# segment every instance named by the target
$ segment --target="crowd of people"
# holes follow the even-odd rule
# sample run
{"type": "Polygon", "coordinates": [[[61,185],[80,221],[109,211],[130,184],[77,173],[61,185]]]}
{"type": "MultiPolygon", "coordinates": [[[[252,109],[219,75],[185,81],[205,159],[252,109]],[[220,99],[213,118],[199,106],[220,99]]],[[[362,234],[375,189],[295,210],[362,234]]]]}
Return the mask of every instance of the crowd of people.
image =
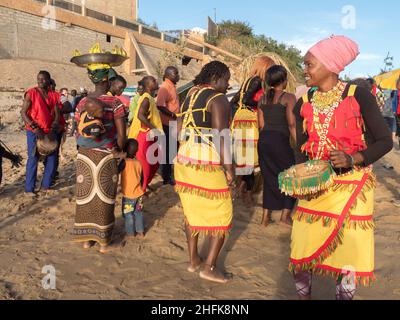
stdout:
{"type": "MultiPolygon", "coordinates": [[[[400,138],[400,79],[396,91],[381,93],[375,84],[364,80],[347,83],[340,80],[339,73],[359,55],[357,44],[344,36],[333,36],[314,45],[305,56],[305,79],[308,90],[298,99],[286,90],[289,71],[266,56],[257,59],[248,78],[243,83],[237,95],[230,102],[226,96],[231,75],[229,66],[216,60],[205,65],[193,81],[194,85],[184,101],[179,101],[176,86],[180,79],[179,70],[172,66],[166,69],[161,87],[153,76],[146,76],[138,83],[136,95],[127,107],[118,99],[128,83],[110,67],[89,68],[89,77],[96,88],[92,92],[61,89],[58,93],[48,71],[40,71],[37,77],[38,85],[26,92],[21,114],[26,124],[28,159],[26,167],[26,193],[35,193],[38,162],[43,157],[45,169],[40,189],[49,191],[57,173],[59,149],[65,136],[66,120],[70,122],[70,134],[76,137],[78,153],[76,175],[76,211],[73,237],[87,249],[99,244],[101,254],[113,250],[112,236],[115,223],[114,211],[119,181],[121,181],[122,207],[127,241],[136,236],[144,237],[146,232],[143,208],[149,193],[153,191],[151,183],[160,166],[163,184],[174,186],[183,206],[189,255],[188,272],[199,272],[200,278],[224,284],[230,279],[216,267],[217,258],[232,227],[234,194],[240,193],[248,206],[253,205],[253,195],[256,176],[261,174],[263,181],[263,226],[269,226],[273,209],[282,211],[280,224],[292,228],[290,267],[300,299],[311,299],[312,274],[333,275],[337,281],[336,299],[353,299],[357,284],[368,284],[374,280],[373,195],[375,178],[370,166],[393,148],[392,134],[397,116],[397,133],[400,138]],[[333,187],[313,199],[295,199],[280,191],[277,175],[295,165],[309,160],[328,160],[337,176],[333,187]],[[200,257],[198,250],[198,240],[201,233],[210,239],[206,257],[200,257]],[[347,276],[351,273],[355,280],[349,284],[347,276]],[[57,141],[56,147],[45,139],[57,141]],[[245,138],[241,130],[251,132],[245,138]]],[[[12,161],[18,161],[4,153],[12,161]]]]}

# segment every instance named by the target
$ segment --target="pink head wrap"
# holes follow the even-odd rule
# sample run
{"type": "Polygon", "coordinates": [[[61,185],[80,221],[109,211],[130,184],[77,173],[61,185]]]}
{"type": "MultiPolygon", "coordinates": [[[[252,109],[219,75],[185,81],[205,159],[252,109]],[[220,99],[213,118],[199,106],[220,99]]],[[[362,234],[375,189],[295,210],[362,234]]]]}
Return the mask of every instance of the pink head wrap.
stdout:
{"type": "Polygon", "coordinates": [[[318,60],[330,71],[336,74],[338,74],[343,71],[345,67],[355,60],[359,53],[359,49],[357,43],[350,39],[344,36],[338,36],[332,35],[331,37],[326,39],[322,40],[315,45],[308,51],[318,60]]]}

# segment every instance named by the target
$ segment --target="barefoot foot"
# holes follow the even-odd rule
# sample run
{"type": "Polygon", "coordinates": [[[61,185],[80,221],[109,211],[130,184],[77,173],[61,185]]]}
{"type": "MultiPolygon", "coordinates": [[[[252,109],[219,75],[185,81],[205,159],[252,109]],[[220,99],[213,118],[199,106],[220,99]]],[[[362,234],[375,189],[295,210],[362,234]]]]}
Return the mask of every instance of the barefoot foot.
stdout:
{"type": "Polygon", "coordinates": [[[230,280],[223,275],[224,274],[214,267],[206,266],[199,274],[200,278],[210,281],[223,284],[227,283],[230,280]]]}
{"type": "Polygon", "coordinates": [[[85,249],[89,249],[95,245],[95,242],[93,241],[88,241],[83,243],[83,248],[85,249]]]}
{"type": "Polygon", "coordinates": [[[135,234],[125,234],[125,235],[123,239],[124,241],[128,241],[136,239],[135,238],[135,234]]]}
{"type": "Polygon", "coordinates": [[[261,224],[263,227],[267,227],[271,224],[276,222],[271,218],[271,214],[263,214],[263,216],[261,224]]]}
{"type": "Polygon", "coordinates": [[[291,228],[292,228],[293,224],[293,222],[291,218],[289,217],[285,218],[287,219],[282,219],[280,220],[280,224],[286,227],[291,228]]]}
{"type": "Polygon", "coordinates": [[[139,239],[143,240],[145,237],[145,233],[144,232],[141,232],[137,233],[138,240],[139,239]]]}
{"type": "Polygon", "coordinates": [[[200,258],[197,259],[197,260],[191,263],[187,269],[188,272],[193,273],[199,271],[203,265],[203,260],[200,258]]]}
{"type": "Polygon", "coordinates": [[[115,250],[120,247],[114,244],[110,244],[108,245],[101,245],[99,251],[100,253],[105,254],[115,250]]]}

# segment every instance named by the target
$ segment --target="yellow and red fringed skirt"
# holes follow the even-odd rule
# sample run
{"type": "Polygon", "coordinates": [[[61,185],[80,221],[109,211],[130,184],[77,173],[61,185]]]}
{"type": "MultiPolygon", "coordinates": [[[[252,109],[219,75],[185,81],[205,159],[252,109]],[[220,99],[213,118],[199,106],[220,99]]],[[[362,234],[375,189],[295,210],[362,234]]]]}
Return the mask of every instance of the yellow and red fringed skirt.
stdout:
{"type": "Polygon", "coordinates": [[[324,275],[330,275],[337,279],[342,276],[353,276],[354,283],[367,286],[375,280],[374,271],[374,223],[373,218],[375,177],[369,168],[358,171],[354,171],[348,174],[337,177],[333,186],[327,192],[315,199],[309,201],[300,199],[295,211],[291,240],[291,252],[289,270],[295,272],[310,271],[315,274],[324,275]]]}
{"type": "Polygon", "coordinates": [[[233,209],[230,189],[227,184],[226,178],[223,170],[212,147],[203,143],[184,143],[181,144],[176,160],[174,164],[175,190],[179,194],[183,207],[186,223],[189,227],[193,235],[201,234],[205,235],[222,236],[228,234],[232,226],[233,209]]]}
{"type": "Polygon", "coordinates": [[[258,158],[257,146],[259,138],[259,134],[257,112],[244,108],[237,111],[232,122],[231,128],[234,144],[233,150],[234,160],[238,169],[246,169],[258,167],[259,163],[258,158]]]}

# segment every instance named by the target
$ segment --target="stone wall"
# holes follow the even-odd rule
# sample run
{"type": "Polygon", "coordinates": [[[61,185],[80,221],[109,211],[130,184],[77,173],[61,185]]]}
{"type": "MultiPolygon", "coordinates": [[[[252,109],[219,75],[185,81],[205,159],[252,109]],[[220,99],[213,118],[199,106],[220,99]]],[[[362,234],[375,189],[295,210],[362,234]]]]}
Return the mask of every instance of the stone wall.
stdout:
{"type": "MultiPolygon", "coordinates": [[[[56,81],[58,89],[62,87],[78,89],[82,86],[92,91],[93,87],[87,76],[86,70],[71,64],[70,60],[74,49],[78,49],[83,53],[87,52],[95,42],[99,42],[103,49],[110,50],[116,45],[124,46],[124,39],[111,36],[111,42],[107,42],[107,35],[77,26],[68,26],[63,23],[57,22],[54,30],[43,29],[42,24],[43,20],[41,17],[0,6],[0,69],[2,73],[0,80],[0,129],[13,131],[21,127],[21,120],[19,114],[24,91],[28,88],[36,85],[36,76],[39,70],[48,70],[56,81]]],[[[139,45],[149,65],[151,73],[157,77],[157,64],[162,58],[163,50],[141,44],[139,45]]],[[[192,60],[187,66],[177,65],[182,75],[180,85],[184,84],[194,78],[201,68],[201,61],[192,60]]],[[[117,72],[123,75],[127,79],[129,87],[136,84],[143,74],[129,75],[125,74],[123,66],[116,68],[117,72]]]]}
{"type": "Polygon", "coordinates": [[[68,26],[56,21],[54,30],[47,30],[42,27],[43,18],[37,16],[14,10],[3,7],[0,7],[0,58],[19,58],[44,60],[54,62],[69,63],[74,49],[78,49],[83,53],[88,51],[91,45],[97,41],[101,44],[102,48],[109,50],[116,45],[123,46],[125,40],[120,38],[111,37],[111,42],[107,43],[107,35],[76,26],[68,26]]]}
{"type": "MultiPolygon", "coordinates": [[[[115,45],[124,46],[124,39],[113,37],[107,43],[107,35],[77,26],[68,26],[63,23],[56,22],[53,31],[42,28],[43,18],[30,14],[0,6],[0,59],[31,59],[57,63],[70,64],[70,60],[74,49],[77,49],[83,53],[87,52],[95,42],[99,42],[102,48],[106,50],[112,49],[115,45]]],[[[139,44],[154,76],[156,74],[157,63],[161,58],[163,50],[142,44],[139,44]]],[[[191,79],[192,77],[186,67],[178,66],[187,79],[191,79]]],[[[190,65],[198,69],[201,68],[201,62],[197,62],[193,60],[190,65]]],[[[123,68],[121,67],[116,70],[123,74],[123,68]]],[[[140,61],[137,67],[140,68],[140,61]]]]}

